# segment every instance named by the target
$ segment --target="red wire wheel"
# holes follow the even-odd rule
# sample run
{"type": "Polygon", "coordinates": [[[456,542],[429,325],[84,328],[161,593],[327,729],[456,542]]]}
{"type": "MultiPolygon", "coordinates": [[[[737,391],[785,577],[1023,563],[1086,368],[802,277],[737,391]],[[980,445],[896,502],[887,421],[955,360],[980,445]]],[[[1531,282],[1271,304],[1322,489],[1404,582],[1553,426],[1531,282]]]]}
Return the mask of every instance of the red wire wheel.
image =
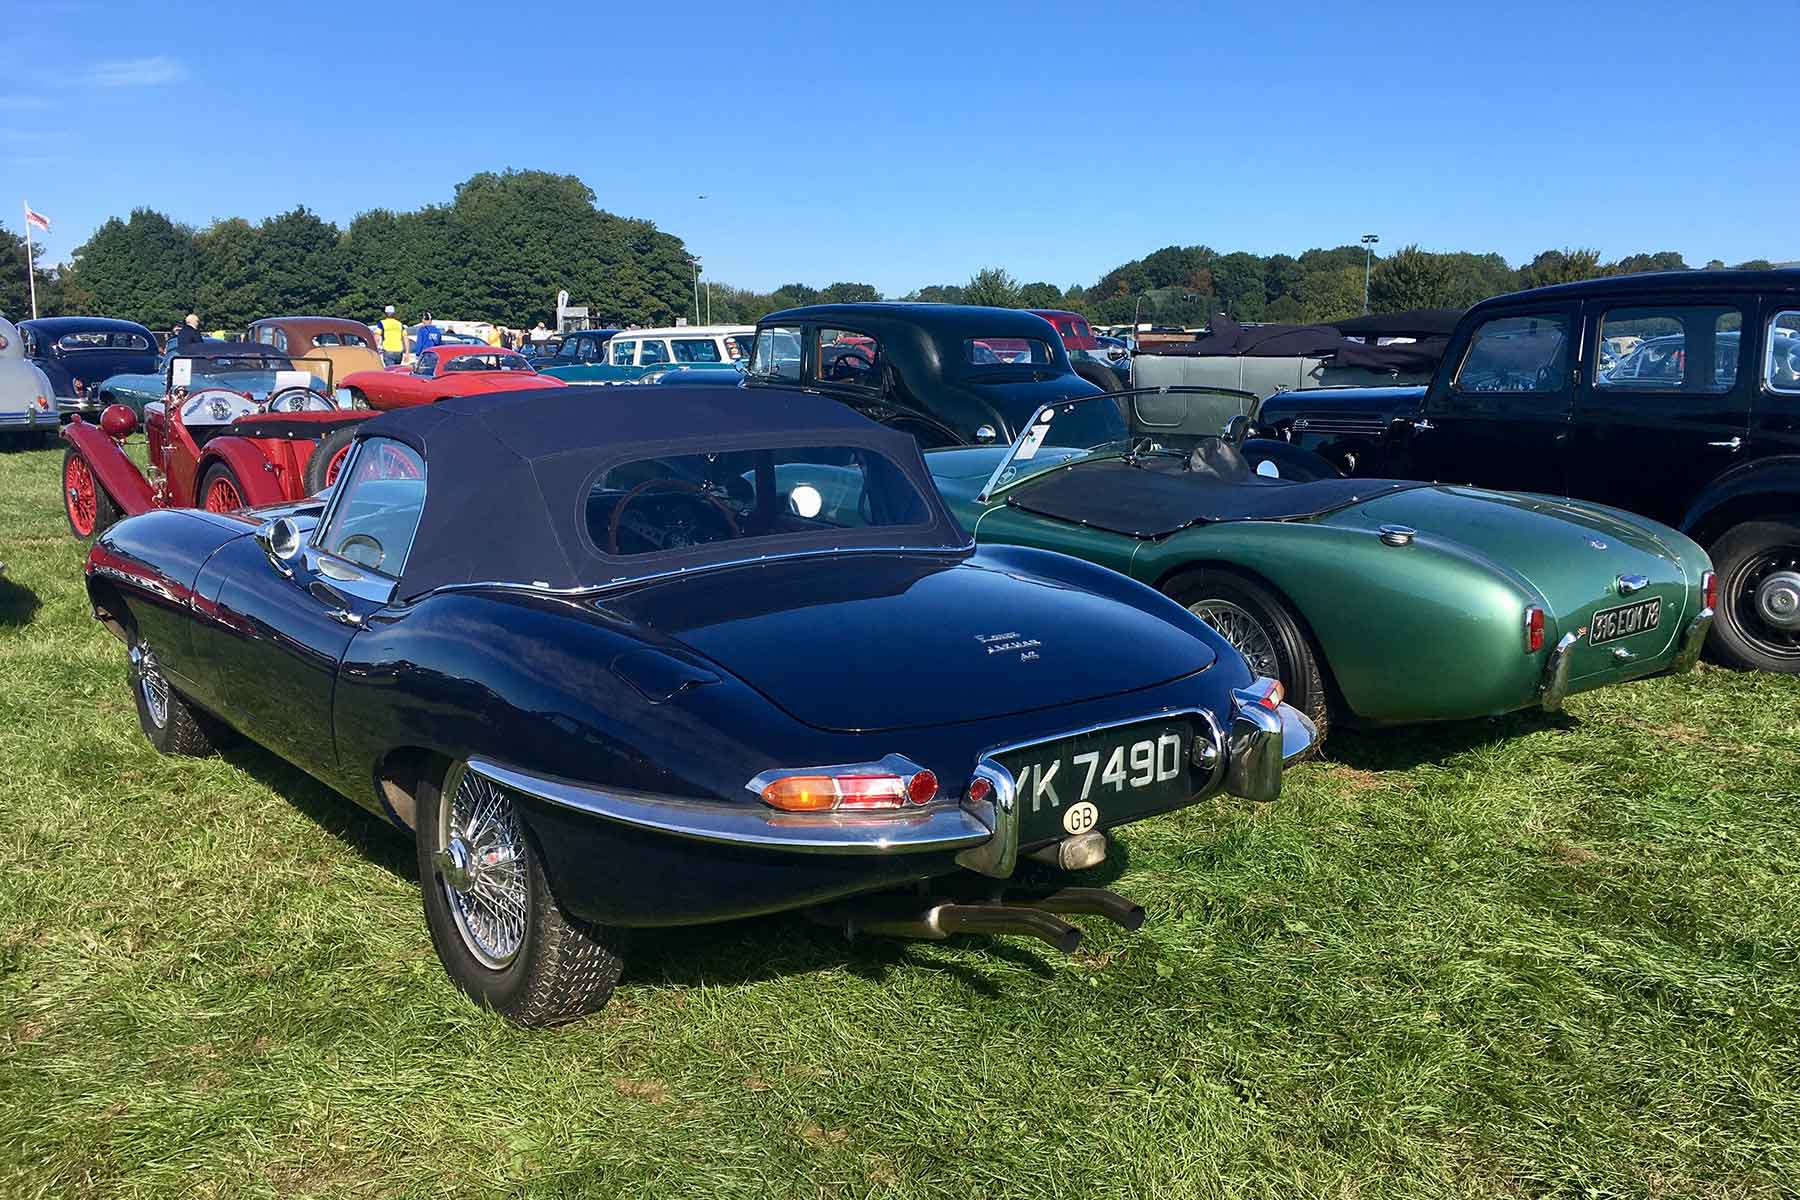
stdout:
{"type": "Polygon", "coordinates": [[[65,503],[71,527],[78,537],[85,538],[92,536],[96,529],[98,504],[96,483],[90,466],[80,454],[70,453],[65,457],[64,474],[65,503]]]}
{"type": "Polygon", "coordinates": [[[227,470],[219,470],[209,475],[202,500],[202,507],[207,511],[219,513],[231,512],[243,507],[243,500],[235,480],[227,470]]]}
{"type": "Polygon", "coordinates": [[[325,473],[325,483],[327,487],[333,486],[337,480],[344,461],[348,454],[351,447],[349,443],[333,454],[327,465],[325,473]]]}

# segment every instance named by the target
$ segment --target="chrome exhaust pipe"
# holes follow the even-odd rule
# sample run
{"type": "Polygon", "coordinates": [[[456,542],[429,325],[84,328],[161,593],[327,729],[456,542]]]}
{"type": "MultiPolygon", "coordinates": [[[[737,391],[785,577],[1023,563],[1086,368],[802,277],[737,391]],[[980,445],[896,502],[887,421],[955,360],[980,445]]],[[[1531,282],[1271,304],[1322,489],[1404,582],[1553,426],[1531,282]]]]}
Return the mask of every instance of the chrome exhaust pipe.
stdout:
{"type": "Polygon", "coordinates": [[[1069,887],[1036,900],[1015,902],[1020,905],[1049,913],[1103,916],[1129,932],[1135,932],[1141,928],[1146,918],[1145,910],[1141,906],[1118,894],[1106,889],[1096,888],[1069,887]]]}
{"type": "Polygon", "coordinates": [[[1044,909],[1000,904],[929,903],[921,909],[917,900],[907,901],[874,901],[806,910],[809,918],[822,924],[841,927],[851,936],[861,933],[941,941],[958,933],[1034,937],[1065,953],[1073,953],[1083,938],[1081,931],[1044,909]]]}

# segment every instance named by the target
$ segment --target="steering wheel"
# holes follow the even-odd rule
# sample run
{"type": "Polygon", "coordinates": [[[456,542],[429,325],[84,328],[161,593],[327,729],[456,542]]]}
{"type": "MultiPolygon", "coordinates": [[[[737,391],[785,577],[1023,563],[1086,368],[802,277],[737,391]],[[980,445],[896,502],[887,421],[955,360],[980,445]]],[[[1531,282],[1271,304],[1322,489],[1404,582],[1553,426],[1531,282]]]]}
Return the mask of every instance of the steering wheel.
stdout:
{"type": "Polygon", "coordinates": [[[872,357],[860,350],[848,347],[836,356],[831,365],[832,379],[846,379],[855,375],[872,372],[875,364],[872,357]]]}
{"type": "Polygon", "coordinates": [[[342,557],[363,566],[373,569],[378,568],[385,557],[385,552],[379,540],[368,534],[357,533],[347,536],[340,544],[337,552],[342,557]],[[366,549],[372,557],[366,558],[352,552],[366,549]]]}
{"type": "Polygon", "coordinates": [[[265,409],[270,412],[303,412],[336,411],[336,405],[328,398],[306,386],[292,386],[278,391],[270,396],[265,409]]]}
{"type": "Polygon", "coordinates": [[[631,488],[615,507],[608,524],[607,553],[613,557],[620,554],[618,539],[623,516],[629,506],[653,488],[668,489],[684,497],[695,497],[706,502],[722,516],[732,538],[742,536],[735,516],[725,504],[700,485],[674,478],[649,479],[631,488]]]}

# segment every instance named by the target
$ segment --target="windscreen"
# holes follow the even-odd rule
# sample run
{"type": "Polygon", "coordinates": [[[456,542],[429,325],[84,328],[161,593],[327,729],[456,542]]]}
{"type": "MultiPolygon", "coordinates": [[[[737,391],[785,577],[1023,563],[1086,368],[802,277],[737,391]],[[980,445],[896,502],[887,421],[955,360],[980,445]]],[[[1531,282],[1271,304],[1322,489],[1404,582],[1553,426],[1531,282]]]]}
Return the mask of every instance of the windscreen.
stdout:
{"type": "Polygon", "coordinates": [[[901,469],[879,452],[863,447],[805,446],[678,455],[639,459],[608,468],[592,483],[586,505],[587,532],[595,548],[608,556],[625,557],[686,550],[718,543],[728,552],[762,553],[761,543],[786,535],[925,526],[933,520],[930,507],[901,469]]]}
{"type": "Polygon", "coordinates": [[[1131,446],[1130,434],[1114,397],[1095,395],[1044,406],[1014,442],[983,493],[988,493],[1090,455],[1125,453],[1131,446]]]}
{"type": "Polygon", "coordinates": [[[225,388],[261,399],[286,388],[301,387],[329,394],[331,390],[331,363],[323,358],[291,359],[284,355],[271,352],[225,357],[189,357],[177,355],[170,359],[168,381],[171,389],[185,389],[190,392],[206,388],[225,388]]]}
{"type": "Polygon", "coordinates": [[[455,355],[445,359],[442,370],[446,374],[457,372],[506,371],[527,374],[536,374],[535,367],[520,354],[508,352],[495,352],[455,355]]]}

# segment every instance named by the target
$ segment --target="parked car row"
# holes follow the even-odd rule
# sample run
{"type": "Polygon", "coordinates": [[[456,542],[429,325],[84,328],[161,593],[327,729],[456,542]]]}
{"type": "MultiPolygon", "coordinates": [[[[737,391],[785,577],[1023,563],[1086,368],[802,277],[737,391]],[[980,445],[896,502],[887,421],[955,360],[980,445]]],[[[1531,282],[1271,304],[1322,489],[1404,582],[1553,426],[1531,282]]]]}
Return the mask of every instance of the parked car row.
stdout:
{"type": "MultiPolygon", "coordinates": [[[[1782,396],[1800,323],[1782,300],[1794,273],[1715,273],[1724,288],[1707,304],[1625,281],[1515,296],[1472,309],[1431,389],[1257,395],[1226,387],[1113,387],[1084,378],[1067,345],[1092,333],[1027,311],[916,304],[825,304],[771,313],[750,330],[574,331],[558,350],[637,370],[651,341],[709,340],[719,356],[640,388],[584,388],[506,349],[442,345],[412,366],[335,374],[331,361],[284,356],[272,340],[210,345],[170,356],[142,419],[152,471],[139,474],[125,451],[140,416],[124,403],[67,425],[63,497],[74,533],[91,540],[86,578],[96,617],[123,642],[143,731],[164,752],[203,753],[226,732],[250,736],[414,838],[431,937],[448,974],[476,1000],[528,1025],[571,1020],[602,1005],[620,975],[627,931],[795,909],[853,932],[939,938],[966,931],[1027,936],[1070,950],[1083,914],[1137,927],[1143,910],[1103,888],[1023,884],[1022,862],[1070,872],[1103,862],[1116,827],[1220,794],[1275,800],[1285,766],[1313,752],[1336,724],[1379,726],[1560,707],[1571,694],[1693,668],[1737,600],[1775,629],[1800,602],[1800,550],[1742,575],[1733,540],[1792,479],[1772,460],[1682,528],[1552,488],[1492,491],[1497,479],[1408,471],[1386,434],[1351,446],[1292,405],[1406,404],[1413,447],[1457,421],[1472,462],[1542,472],[1505,441],[1533,398],[1626,390],[1635,409],[1678,398],[1664,422],[1717,437],[1716,408],[1752,386],[1782,396]]],[[[1774,400],[1752,400],[1747,431],[1778,425],[1774,400]]]]}

